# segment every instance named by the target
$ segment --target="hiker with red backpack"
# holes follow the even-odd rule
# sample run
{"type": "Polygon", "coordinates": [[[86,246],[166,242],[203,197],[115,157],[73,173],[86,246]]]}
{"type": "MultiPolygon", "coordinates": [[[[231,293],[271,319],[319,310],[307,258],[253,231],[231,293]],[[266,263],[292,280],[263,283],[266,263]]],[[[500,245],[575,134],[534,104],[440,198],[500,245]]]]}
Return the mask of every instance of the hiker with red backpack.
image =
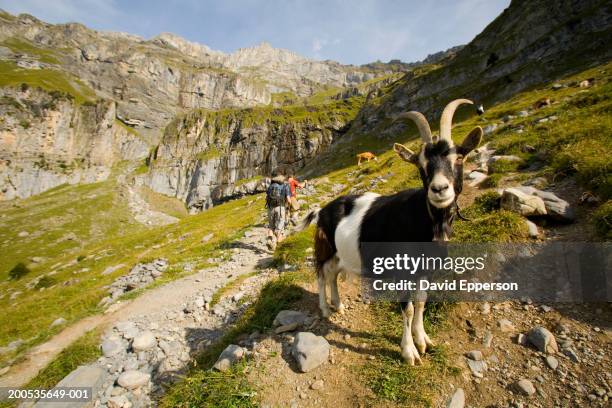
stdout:
{"type": "Polygon", "coordinates": [[[291,195],[289,186],[285,181],[285,176],[275,173],[272,178],[266,194],[266,207],[268,210],[268,228],[267,245],[270,250],[274,250],[276,246],[283,238],[287,208],[291,203],[291,195]]]}
{"type": "Polygon", "coordinates": [[[291,195],[290,200],[289,213],[290,217],[288,217],[293,225],[297,225],[298,221],[298,212],[300,208],[300,205],[297,199],[297,188],[303,188],[306,186],[307,180],[304,180],[304,182],[300,182],[293,174],[289,174],[288,183],[291,195]]]}

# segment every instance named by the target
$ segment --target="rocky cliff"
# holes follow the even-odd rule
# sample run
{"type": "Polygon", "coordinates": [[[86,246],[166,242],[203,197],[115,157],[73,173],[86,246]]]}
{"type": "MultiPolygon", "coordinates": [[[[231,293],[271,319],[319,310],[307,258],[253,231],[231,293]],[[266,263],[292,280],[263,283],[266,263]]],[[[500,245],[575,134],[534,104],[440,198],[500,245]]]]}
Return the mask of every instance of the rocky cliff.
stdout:
{"type": "MultiPolygon", "coordinates": [[[[4,99],[1,143],[2,179],[0,199],[22,198],[39,193],[62,183],[93,182],[107,177],[113,164],[119,159],[138,160],[159,143],[165,128],[175,118],[195,109],[219,110],[271,105],[274,93],[286,93],[298,97],[307,97],[322,89],[355,86],[387,73],[383,66],[373,69],[342,65],[331,61],[316,61],[264,44],[226,54],[170,34],[163,34],[148,40],[130,34],[94,31],[76,23],[54,25],[43,22],[30,15],[13,16],[0,10],[0,92],[4,99]]],[[[226,146],[220,146],[219,165],[198,168],[199,175],[216,188],[221,184],[235,180],[235,175],[220,175],[225,169],[234,168],[234,158],[222,158],[226,146]]],[[[240,163],[239,178],[246,174],[260,174],[257,168],[247,169],[248,163],[240,163]]],[[[212,198],[200,195],[188,201],[206,207],[212,198]]],[[[236,187],[226,187],[214,197],[230,196],[236,187]]],[[[164,139],[158,151],[164,152],[168,141],[164,139]]],[[[291,156],[302,157],[302,152],[298,149],[291,156]]],[[[163,177],[157,170],[153,179],[163,177]]],[[[178,193],[163,188],[173,196],[178,193]]]]}
{"type": "Polygon", "coordinates": [[[161,142],[150,158],[150,171],[145,177],[145,183],[155,191],[184,200],[191,211],[198,211],[237,195],[259,191],[265,188],[263,178],[273,170],[288,172],[298,170],[347,131],[363,102],[363,96],[322,105],[279,108],[266,107],[238,110],[209,111],[199,110],[177,118],[167,127],[161,142]]]}
{"type": "Polygon", "coordinates": [[[148,145],[133,131],[116,121],[116,104],[110,100],[78,104],[68,95],[57,92],[51,93],[25,86],[20,88],[0,88],[0,200],[28,197],[62,184],[89,183],[104,180],[108,177],[114,164],[121,160],[145,158],[148,153],[148,145]]]}
{"type": "Polygon", "coordinates": [[[343,65],[330,61],[313,61],[286,50],[276,49],[267,44],[241,49],[231,54],[215,51],[204,45],[193,43],[172,34],[163,34],[148,40],[130,34],[94,31],[76,23],[54,25],[45,23],[29,15],[14,16],[0,11],[0,58],[35,69],[41,65],[67,72],[94,90],[98,97],[116,100],[118,115],[152,142],[156,143],[163,129],[176,114],[195,108],[216,109],[231,107],[241,108],[269,104],[273,93],[291,92],[299,96],[308,96],[325,86],[342,87],[355,85],[385,73],[381,68],[376,70],[343,65]]]}

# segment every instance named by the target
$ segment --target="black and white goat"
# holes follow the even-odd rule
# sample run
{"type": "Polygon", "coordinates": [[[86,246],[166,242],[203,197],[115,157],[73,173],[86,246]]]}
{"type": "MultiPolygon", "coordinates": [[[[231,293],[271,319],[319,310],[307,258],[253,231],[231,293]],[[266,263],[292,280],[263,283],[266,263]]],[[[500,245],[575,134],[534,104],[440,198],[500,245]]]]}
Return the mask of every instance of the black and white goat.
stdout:
{"type": "MultiPolygon", "coordinates": [[[[318,211],[309,213],[304,221],[304,227],[316,220],[315,247],[316,270],[318,275],[319,305],[323,316],[327,317],[331,314],[327,303],[326,286],[330,287],[332,305],[340,312],[344,309],[338,293],[337,277],[341,270],[358,275],[362,272],[360,242],[410,242],[447,241],[451,235],[453,218],[458,214],[457,199],[462,190],[463,180],[463,158],[480,143],[483,132],[479,126],[472,130],[461,145],[455,145],[451,138],[452,117],[459,104],[473,104],[468,99],[458,99],[448,103],[441,116],[439,138],[433,138],[427,119],[420,113],[413,111],[401,114],[398,118],[408,118],[415,122],[424,144],[420,152],[416,154],[401,144],[394,144],[394,151],[404,160],[417,166],[424,188],[406,190],[387,196],[371,193],[339,197],[318,211]]],[[[401,346],[403,358],[412,365],[420,362],[420,357],[432,343],[423,327],[424,301],[402,303],[403,331],[401,346]]]]}

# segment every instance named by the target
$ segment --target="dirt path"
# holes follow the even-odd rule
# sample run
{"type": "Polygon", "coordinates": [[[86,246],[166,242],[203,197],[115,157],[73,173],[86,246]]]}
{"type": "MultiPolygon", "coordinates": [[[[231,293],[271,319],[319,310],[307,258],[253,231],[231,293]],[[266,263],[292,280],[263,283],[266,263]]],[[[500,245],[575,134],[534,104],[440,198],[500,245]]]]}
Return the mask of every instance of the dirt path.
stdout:
{"type": "MultiPolygon", "coordinates": [[[[22,386],[35,377],[40,370],[45,367],[64,349],[87,332],[95,328],[107,329],[119,322],[131,321],[148,322],[167,323],[169,315],[177,315],[173,325],[179,327],[181,321],[189,320],[178,317],[184,310],[186,301],[200,295],[209,301],[213,294],[220,288],[237,277],[256,271],[259,265],[265,264],[270,255],[265,249],[265,228],[255,227],[245,233],[245,237],[235,242],[231,259],[217,267],[201,270],[196,273],[145,292],[134,300],[115,303],[104,313],[85,318],[65,329],[46,342],[34,348],[26,354],[21,362],[11,367],[10,371],[0,378],[0,386],[22,386]]],[[[224,315],[228,315],[234,305],[228,305],[225,314],[217,307],[211,315],[213,319],[201,319],[198,326],[200,330],[211,329],[222,326],[225,322],[224,315]]]]}

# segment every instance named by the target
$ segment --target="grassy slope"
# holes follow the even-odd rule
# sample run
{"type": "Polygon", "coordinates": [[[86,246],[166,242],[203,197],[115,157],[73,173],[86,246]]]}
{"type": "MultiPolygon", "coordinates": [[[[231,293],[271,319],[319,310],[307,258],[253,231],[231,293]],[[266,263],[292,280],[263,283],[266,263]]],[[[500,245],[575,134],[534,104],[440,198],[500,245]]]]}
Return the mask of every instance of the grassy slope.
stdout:
{"type": "Polygon", "coordinates": [[[11,62],[4,61],[0,61],[0,87],[12,86],[15,87],[25,83],[30,86],[42,88],[47,91],[59,91],[72,96],[77,103],[84,103],[95,99],[95,92],[77,79],[73,78],[65,72],[53,69],[24,69],[11,62]]]}
{"type": "MultiPolygon", "coordinates": [[[[207,266],[209,257],[216,257],[223,253],[223,246],[245,228],[255,223],[263,205],[260,195],[233,201],[197,215],[183,218],[179,223],[165,227],[147,228],[133,221],[126,204],[113,181],[88,185],[62,186],[37,196],[15,202],[0,203],[1,222],[0,227],[0,246],[2,253],[11,255],[0,257],[0,292],[5,295],[0,298],[0,308],[11,311],[2,317],[0,327],[0,346],[17,339],[27,341],[18,349],[19,353],[56,333],[60,328],[49,328],[50,322],[61,316],[71,322],[99,311],[97,304],[106,294],[104,287],[137,263],[160,257],[168,258],[171,267],[156,284],[160,284],[183,275],[183,264],[190,263],[196,268],[207,266]],[[25,264],[30,272],[19,279],[9,279],[9,271],[19,263],[25,264]],[[28,289],[27,284],[44,275],[43,288],[28,289]],[[108,276],[100,275],[108,266],[125,265],[108,276]],[[201,237],[213,232],[213,238],[205,244],[200,243],[201,237]],[[75,233],[76,240],[65,240],[68,231],[75,233]],[[31,234],[23,239],[17,236],[20,231],[27,231],[31,234]],[[43,257],[42,263],[32,263],[31,257],[43,257]],[[23,292],[11,301],[10,293],[23,292]]],[[[5,364],[12,355],[2,355],[0,361],[5,364]]]]}
{"type": "MultiPolygon", "coordinates": [[[[595,190],[604,200],[609,200],[610,176],[608,158],[610,154],[612,122],[610,111],[610,98],[611,92],[609,80],[612,64],[585,71],[561,82],[568,84],[596,76],[596,86],[585,91],[575,86],[553,91],[547,86],[520,94],[489,109],[484,117],[468,117],[454,127],[453,133],[456,141],[460,142],[474,126],[500,122],[504,115],[527,109],[541,96],[551,96],[556,103],[551,107],[536,112],[523,120],[514,120],[512,125],[523,124],[524,132],[519,134],[509,129],[502,129],[484,138],[502,153],[521,155],[527,163],[540,162],[539,174],[557,180],[566,177],[575,177],[583,188],[595,190]],[[540,124],[532,124],[536,119],[553,114],[559,117],[557,121],[540,124]],[[524,153],[522,148],[527,143],[537,148],[536,153],[524,153]]],[[[402,319],[396,308],[385,303],[372,306],[372,313],[377,322],[385,322],[373,335],[373,342],[390,352],[369,363],[362,376],[381,401],[411,406],[431,406],[437,393],[458,370],[448,363],[445,347],[436,347],[428,357],[424,367],[410,368],[401,363],[396,344],[389,339],[398,338],[402,319]]],[[[330,153],[312,163],[307,173],[328,178],[329,182],[317,186],[319,193],[328,192],[332,184],[339,183],[345,184],[344,193],[354,186],[382,193],[391,193],[403,188],[419,186],[420,182],[416,170],[398,159],[390,149],[393,142],[405,142],[414,149],[420,148],[413,133],[407,132],[393,139],[362,135],[335,145],[330,153]],[[379,160],[359,168],[355,165],[355,150],[370,150],[379,153],[379,160]],[[388,183],[379,184],[373,189],[368,188],[372,179],[380,175],[388,177],[388,183]]],[[[245,371],[250,363],[240,365],[225,376],[209,370],[211,363],[231,337],[207,353],[203,363],[186,377],[186,381],[172,388],[162,402],[164,406],[254,406],[256,385],[245,383],[245,371]]],[[[495,193],[486,193],[463,212],[472,222],[456,221],[454,241],[515,241],[525,239],[526,233],[523,219],[515,214],[497,209],[495,193]]],[[[313,227],[285,239],[275,251],[276,264],[290,263],[299,267],[297,274],[306,276],[307,270],[304,266],[307,248],[312,246],[313,227]]],[[[433,333],[444,328],[448,304],[426,310],[426,323],[428,330],[433,333]]],[[[595,212],[603,235],[610,234],[611,207],[608,201],[595,212]]],[[[270,294],[265,292],[259,301],[265,302],[270,294]]],[[[238,325],[239,333],[248,333],[244,326],[238,325]]],[[[283,277],[269,285],[282,284],[283,277]]]]}

